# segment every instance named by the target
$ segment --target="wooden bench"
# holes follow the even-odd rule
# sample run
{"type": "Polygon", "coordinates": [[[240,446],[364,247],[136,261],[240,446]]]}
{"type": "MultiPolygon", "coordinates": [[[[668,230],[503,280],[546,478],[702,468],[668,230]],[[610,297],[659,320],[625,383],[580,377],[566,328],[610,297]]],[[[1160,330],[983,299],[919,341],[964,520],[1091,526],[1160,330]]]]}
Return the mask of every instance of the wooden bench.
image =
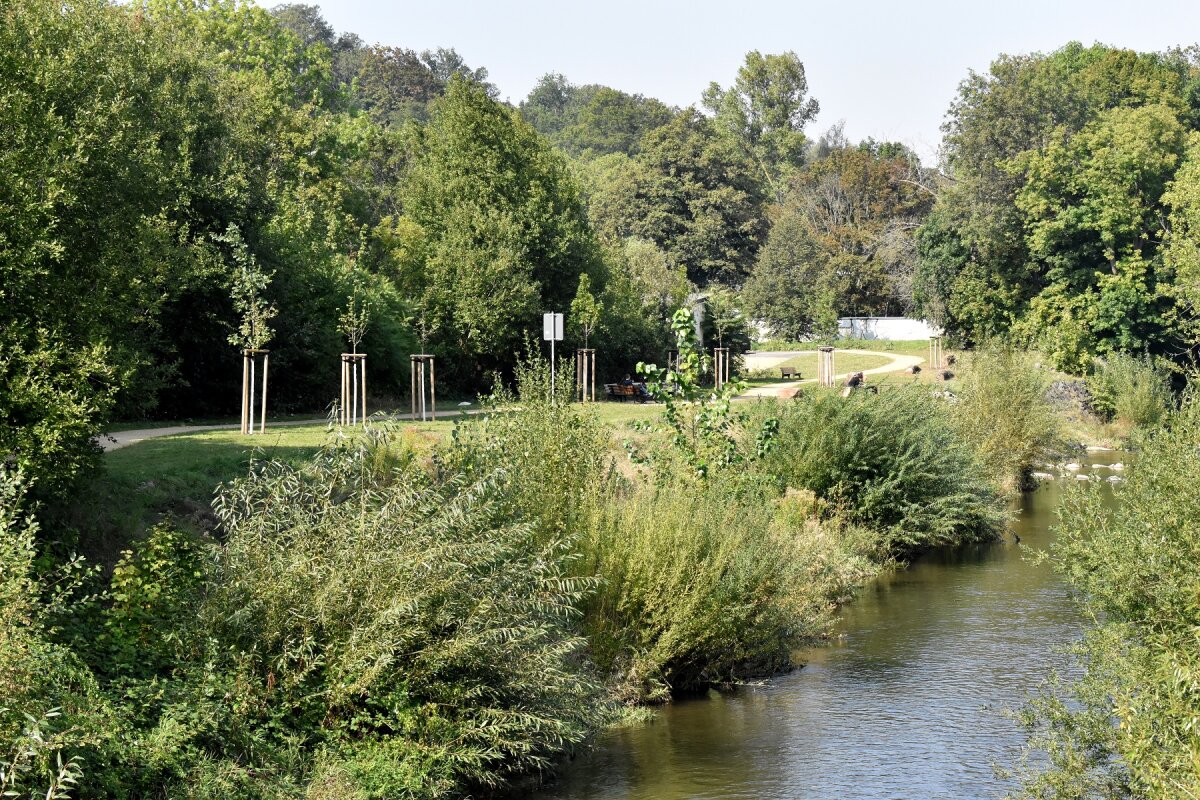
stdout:
{"type": "Polygon", "coordinates": [[[797,379],[801,379],[801,372],[797,369],[793,367],[780,367],[781,375],[782,380],[790,378],[797,379]]]}
{"type": "Polygon", "coordinates": [[[605,384],[605,388],[606,394],[610,399],[622,401],[633,399],[641,399],[637,387],[633,385],[617,384],[605,384]]]}

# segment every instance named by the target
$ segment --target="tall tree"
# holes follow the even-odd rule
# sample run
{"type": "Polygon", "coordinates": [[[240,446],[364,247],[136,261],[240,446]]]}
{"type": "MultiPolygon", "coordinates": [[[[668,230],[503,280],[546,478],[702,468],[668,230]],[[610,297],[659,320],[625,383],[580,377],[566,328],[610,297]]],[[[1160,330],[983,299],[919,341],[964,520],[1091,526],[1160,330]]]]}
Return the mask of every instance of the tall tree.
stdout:
{"type": "Polygon", "coordinates": [[[593,180],[589,203],[594,224],[617,239],[633,236],[654,242],[687,271],[688,278],[700,286],[718,280],[738,286],[745,278],[766,232],[765,195],[752,163],[727,139],[717,135],[711,121],[692,109],[676,115],[668,124],[649,133],[635,158],[614,157],[602,163],[601,180],[593,180]]]}
{"type": "Polygon", "coordinates": [[[407,260],[400,277],[402,288],[419,299],[421,317],[437,332],[435,345],[460,355],[466,372],[509,365],[526,332],[533,330],[539,314],[548,309],[564,309],[570,304],[581,273],[599,271],[599,250],[590,230],[579,195],[563,161],[514,110],[495,102],[479,84],[453,77],[444,96],[435,102],[428,127],[411,129],[411,169],[403,189],[404,223],[396,225],[396,246],[407,260]]]}
{"type": "Polygon", "coordinates": [[[713,115],[718,130],[740,144],[745,153],[753,159],[762,178],[780,201],[786,189],[787,177],[803,163],[807,140],[802,130],[819,112],[819,103],[808,96],[808,84],[804,66],[794,51],[764,55],[757,50],[747,53],[733,85],[726,90],[714,81],[703,94],[703,104],[713,115]]]}
{"type": "Polygon", "coordinates": [[[954,183],[939,194],[939,208],[920,238],[921,257],[916,291],[924,307],[944,316],[951,331],[969,340],[1012,328],[1051,351],[1061,366],[1078,367],[1106,348],[1161,347],[1163,328],[1157,262],[1165,215],[1160,196],[1182,152],[1182,132],[1192,114],[1188,91],[1196,73],[1182,54],[1145,54],[1098,45],[1088,48],[1073,43],[1049,55],[1001,56],[986,75],[972,74],[961,86],[945,127],[946,166],[954,183]]]}

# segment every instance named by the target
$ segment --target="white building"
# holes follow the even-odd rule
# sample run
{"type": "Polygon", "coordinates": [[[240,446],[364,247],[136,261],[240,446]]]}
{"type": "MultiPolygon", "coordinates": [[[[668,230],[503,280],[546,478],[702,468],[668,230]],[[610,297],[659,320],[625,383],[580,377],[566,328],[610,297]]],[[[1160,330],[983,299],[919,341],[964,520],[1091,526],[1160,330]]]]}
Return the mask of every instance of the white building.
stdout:
{"type": "Polygon", "coordinates": [[[839,338],[870,340],[911,340],[922,339],[942,334],[941,330],[926,321],[904,317],[848,317],[838,319],[838,332],[839,338]]]}

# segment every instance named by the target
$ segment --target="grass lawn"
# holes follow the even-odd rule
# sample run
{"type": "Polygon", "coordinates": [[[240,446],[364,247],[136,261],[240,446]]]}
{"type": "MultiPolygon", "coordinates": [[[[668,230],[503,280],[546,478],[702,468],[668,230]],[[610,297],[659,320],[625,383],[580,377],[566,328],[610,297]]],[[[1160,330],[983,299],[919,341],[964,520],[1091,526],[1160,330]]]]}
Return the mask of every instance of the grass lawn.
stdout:
{"type": "Polygon", "coordinates": [[[794,342],[768,341],[755,344],[755,351],[814,351],[819,345],[832,344],[839,350],[847,349],[868,350],[904,355],[915,355],[928,357],[929,339],[905,340],[881,340],[839,339],[835,342],[794,342]]]}
{"type": "MultiPolygon", "coordinates": [[[[116,432],[188,425],[204,426],[215,425],[238,425],[240,421],[237,416],[157,420],[147,419],[114,422],[108,426],[106,432],[116,432]]],[[[324,420],[328,418],[328,411],[318,409],[310,412],[282,413],[268,413],[268,427],[273,423],[307,420],[324,420]]],[[[409,413],[409,407],[404,405],[396,405],[397,401],[393,400],[371,398],[368,403],[368,410],[371,414],[380,409],[394,409],[402,413],[409,413]]],[[[436,405],[437,413],[456,413],[460,411],[459,399],[439,399],[436,405]]],[[[471,400],[471,408],[478,408],[479,404],[477,400],[471,400]]]]}
{"type": "MultiPolygon", "coordinates": [[[[748,380],[751,386],[758,386],[784,382],[780,375],[780,367],[791,367],[800,371],[802,379],[814,379],[817,374],[817,353],[813,352],[798,355],[781,364],[752,376],[748,380]]],[[[840,374],[865,370],[884,366],[892,361],[890,357],[883,355],[870,355],[840,352],[835,352],[835,373],[840,374]]],[[[786,382],[795,380],[790,378],[786,382]]]]}
{"type": "MultiPolygon", "coordinates": [[[[54,523],[65,530],[79,532],[77,546],[92,561],[112,565],[126,547],[156,523],[168,517],[179,523],[199,530],[209,528],[213,521],[209,505],[219,484],[246,475],[252,464],[273,459],[296,464],[312,456],[333,435],[357,436],[357,430],[336,434],[326,422],[268,427],[266,433],[243,437],[237,430],[202,431],[148,439],[105,453],[103,472],[78,491],[76,504],[62,514],[54,523]]],[[[456,406],[446,404],[446,419],[425,423],[403,420],[388,423],[405,442],[419,450],[429,449],[450,434],[460,416],[456,406]]],[[[592,406],[599,419],[618,427],[630,421],[648,419],[662,413],[662,405],[652,404],[600,402],[592,406]]],[[[157,423],[142,423],[137,427],[149,427],[157,423]]]]}

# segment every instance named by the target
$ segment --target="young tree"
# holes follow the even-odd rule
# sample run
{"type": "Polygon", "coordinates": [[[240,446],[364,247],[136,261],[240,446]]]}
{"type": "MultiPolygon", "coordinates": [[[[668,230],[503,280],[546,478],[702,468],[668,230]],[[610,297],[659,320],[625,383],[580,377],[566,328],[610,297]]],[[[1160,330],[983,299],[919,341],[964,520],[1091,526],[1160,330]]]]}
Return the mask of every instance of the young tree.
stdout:
{"type": "Polygon", "coordinates": [[[359,345],[362,341],[371,319],[371,307],[363,282],[363,277],[357,263],[357,259],[352,258],[348,274],[349,289],[345,308],[339,318],[339,330],[346,338],[352,354],[357,354],[359,345]]]}
{"type": "Polygon", "coordinates": [[[599,325],[603,311],[603,304],[598,302],[590,290],[591,282],[589,275],[585,273],[580,276],[577,292],[571,303],[568,316],[569,324],[582,335],[584,348],[588,347],[589,338],[599,325]]]}
{"type": "Polygon", "coordinates": [[[277,314],[277,309],[264,298],[263,293],[270,284],[273,274],[261,270],[254,255],[246,245],[238,226],[231,224],[224,234],[214,237],[228,246],[235,266],[232,274],[230,291],[234,308],[240,317],[239,326],[229,337],[229,342],[242,350],[262,350],[271,340],[273,333],[270,322],[277,314]]]}

